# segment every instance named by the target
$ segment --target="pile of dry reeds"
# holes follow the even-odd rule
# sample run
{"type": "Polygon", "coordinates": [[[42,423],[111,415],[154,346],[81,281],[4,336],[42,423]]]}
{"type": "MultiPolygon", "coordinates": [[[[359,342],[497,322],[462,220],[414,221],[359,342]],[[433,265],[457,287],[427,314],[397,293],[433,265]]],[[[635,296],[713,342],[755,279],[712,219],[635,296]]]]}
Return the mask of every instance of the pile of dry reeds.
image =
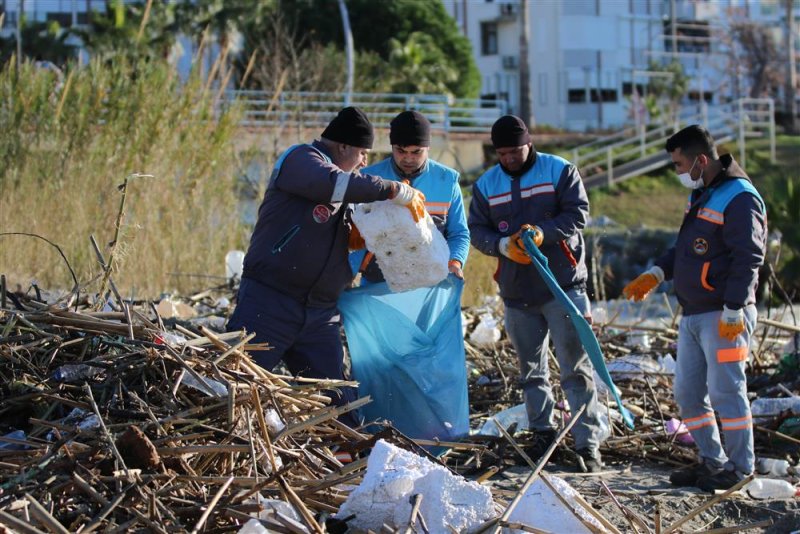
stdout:
{"type": "Polygon", "coordinates": [[[158,532],[197,531],[202,527],[235,528],[260,509],[257,495],[291,503],[312,531],[321,531],[325,513],[335,512],[346,497],[336,486],[360,477],[366,461],[358,460],[343,466],[334,453],[357,448],[367,437],[337,421],[337,416],[364,403],[364,399],[342,408],[332,407],[322,391],[349,385],[344,382],[294,379],[266,372],[245,355],[249,341],[238,333],[217,335],[202,327],[199,336],[184,328],[167,332],[143,312],[126,306],[124,312],[74,311],[28,299],[21,303],[26,310],[0,310],[0,430],[19,429],[0,440],[0,522],[24,532],[43,530],[58,532],[122,531],[146,527],[158,532]]]}

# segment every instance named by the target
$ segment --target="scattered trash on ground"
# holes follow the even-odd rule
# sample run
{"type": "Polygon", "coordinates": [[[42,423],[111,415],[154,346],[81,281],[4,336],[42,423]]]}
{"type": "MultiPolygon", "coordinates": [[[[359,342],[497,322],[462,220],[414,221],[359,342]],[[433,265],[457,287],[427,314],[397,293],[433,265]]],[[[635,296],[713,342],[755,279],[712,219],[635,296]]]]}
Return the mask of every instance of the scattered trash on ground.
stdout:
{"type": "MultiPolygon", "coordinates": [[[[636,430],[626,430],[610,394],[599,389],[610,433],[601,450],[609,470],[596,475],[577,474],[569,434],[560,441],[545,469],[534,470],[520,453],[532,440],[521,399],[516,356],[502,330],[501,308],[488,301],[484,307],[464,310],[472,434],[459,441],[411,440],[387,425],[372,427],[377,434],[348,428],[336,419],[345,410],[359,408],[368,398],[339,409],[330,405],[324,393],[348,383],[300,379],[260,369],[245,352],[254,348],[247,333],[222,333],[235,293],[226,285],[185,297],[169,296],[156,303],[120,304],[112,299],[100,306],[85,297],[76,300],[14,294],[0,310],[0,523],[12,529],[64,531],[112,530],[274,532],[406,531],[453,532],[557,530],[568,522],[589,532],[660,532],[725,528],[727,533],[756,527],[776,532],[798,529],[797,483],[800,478],[800,381],[791,337],[799,330],[779,315],[760,321],[748,377],[754,418],[758,474],[739,491],[715,496],[667,485],[669,470],[693,462],[695,450],[671,396],[677,328],[673,317],[635,322],[611,312],[595,329],[623,402],[636,417],[636,430]],[[480,323],[488,338],[471,341],[480,323]]],[[[569,405],[555,386],[562,427],[570,420],[569,405]]],[[[557,363],[551,357],[551,380],[558,386],[557,363]]]]}

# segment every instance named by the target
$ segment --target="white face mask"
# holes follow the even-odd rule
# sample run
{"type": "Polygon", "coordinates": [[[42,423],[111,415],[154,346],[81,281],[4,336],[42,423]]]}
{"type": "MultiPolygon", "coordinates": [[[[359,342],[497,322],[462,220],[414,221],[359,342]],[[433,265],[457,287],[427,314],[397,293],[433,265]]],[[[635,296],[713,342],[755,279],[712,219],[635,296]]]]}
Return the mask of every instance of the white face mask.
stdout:
{"type": "Polygon", "coordinates": [[[692,189],[697,189],[703,186],[704,184],[702,179],[704,170],[701,171],[700,177],[696,180],[691,177],[691,173],[697,161],[696,157],[693,163],[688,172],[678,174],[678,178],[681,184],[685,187],[692,189]]]}

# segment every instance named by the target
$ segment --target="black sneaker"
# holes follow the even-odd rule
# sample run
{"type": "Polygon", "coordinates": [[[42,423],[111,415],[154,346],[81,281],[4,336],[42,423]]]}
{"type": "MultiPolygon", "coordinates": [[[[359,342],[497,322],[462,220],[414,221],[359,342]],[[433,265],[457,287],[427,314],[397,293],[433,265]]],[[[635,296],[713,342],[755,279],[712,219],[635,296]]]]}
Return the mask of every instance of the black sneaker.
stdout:
{"type": "Polygon", "coordinates": [[[535,462],[538,462],[555,440],[557,434],[555,430],[546,430],[542,431],[535,431],[530,445],[524,449],[526,454],[535,462]]]}
{"type": "Polygon", "coordinates": [[[576,450],[576,452],[578,457],[577,464],[580,471],[584,473],[594,473],[601,472],[605,467],[600,454],[598,450],[592,450],[587,448],[576,450]]]}
{"type": "Polygon", "coordinates": [[[727,490],[739,482],[741,478],[735,471],[723,469],[714,474],[700,478],[698,478],[697,485],[702,491],[713,492],[716,490],[727,490]]]}
{"type": "Polygon", "coordinates": [[[720,470],[709,467],[706,463],[699,463],[693,465],[675,470],[670,475],[670,483],[675,486],[682,487],[696,487],[700,479],[705,479],[715,474],[720,470]]]}

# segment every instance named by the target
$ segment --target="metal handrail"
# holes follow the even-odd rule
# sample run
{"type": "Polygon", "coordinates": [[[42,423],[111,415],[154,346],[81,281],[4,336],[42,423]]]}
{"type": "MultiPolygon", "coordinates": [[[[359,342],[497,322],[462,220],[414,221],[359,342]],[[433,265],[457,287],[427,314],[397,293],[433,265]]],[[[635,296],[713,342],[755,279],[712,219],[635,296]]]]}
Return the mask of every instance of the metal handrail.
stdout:
{"type": "Polygon", "coordinates": [[[663,146],[670,134],[691,123],[702,123],[719,140],[736,140],[739,147],[739,158],[741,165],[745,166],[745,138],[750,137],[763,137],[766,131],[770,137],[771,160],[775,160],[775,136],[774,103],[771,99],[744,98],[731,103],[711,108],[701,105],[699,115],[682,110],[673,124],[655,125],[639,128],[636,135],[616,142],[619,134],[605,137],[606,145],[581,155],[576,148],[573,153],[573,163],[580,168],[596,170],[593,174],[585,176],[587,182],[597,183],[597,179],[605,173],[605,181],[609,186],[619,180],[635,175],[627,171],[628,175],[615,179],[615,167],[632,164],[638,161],[649,168],[653,165],[652,158],[657,152],[651,150],[658,145],[663,146]],[[628,161],[624,160],[638,153],[639,157],[628,161]]]}
{"type": "Polygon", "coordinates": [[[268,91],[252,90],[225,91],[221,106],[227,106],[235,102],[242,108],[242,124],[249,126],[277,126],[318,127],[325,126],[341,108],[347,105],[355,105],[364,110],[379,127],[403,110],[414,109],[425,114],[431,122],[432,128],[449,132],[486,132],[499,117],[507,113],[508,106],[505,100],[493,99],[457,99],[447,95],[388,93],[354,93],[350,94],[331,92],[283,92],[276,95],[268,91]]]}

